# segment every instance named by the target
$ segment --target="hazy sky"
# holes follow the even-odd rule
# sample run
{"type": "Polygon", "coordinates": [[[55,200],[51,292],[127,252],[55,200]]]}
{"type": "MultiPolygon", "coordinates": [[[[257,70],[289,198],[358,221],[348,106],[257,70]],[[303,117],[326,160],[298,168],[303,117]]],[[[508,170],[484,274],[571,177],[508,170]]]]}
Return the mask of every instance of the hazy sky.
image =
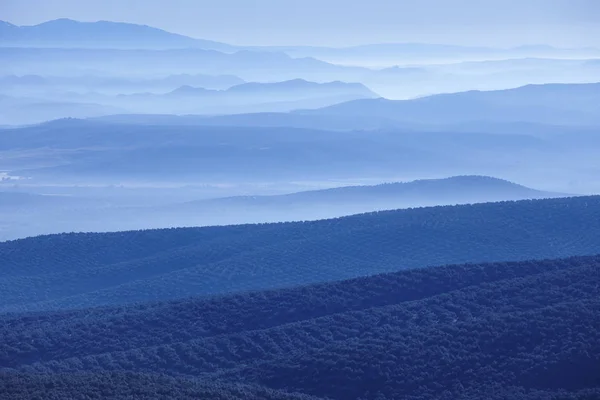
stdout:
{"type": "Polygon", "coordinates": [[[425,42],[507,46],[536,43],[563,46],[600,46],[600,0],[330,0],[0,0],[0,19],[20,25],[30,25],[57,18],[68,18],[86,21],[107,20],[140,23],[195,37],[223,41],[235,44],[293,44],[348,45],[378,42],[425,42]]]}

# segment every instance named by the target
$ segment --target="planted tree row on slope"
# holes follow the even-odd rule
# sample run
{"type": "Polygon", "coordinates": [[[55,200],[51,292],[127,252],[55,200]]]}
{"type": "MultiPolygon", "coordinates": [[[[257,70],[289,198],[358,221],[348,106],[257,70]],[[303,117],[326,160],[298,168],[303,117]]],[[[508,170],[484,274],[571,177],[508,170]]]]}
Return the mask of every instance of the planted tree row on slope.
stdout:
{"type": "Polygon", "coordinates": [[[373,213],[322,221],[221,227],[138,231],[102,234],[76,234],[54,235],[0,243],[0,257],[3,267],[0,271],[0,298],[3,311],[66,309],[122,304],[288,287],[365,276],[410,268],[454,263],[536,259],[595,254],[600,252],[600,197],[571,198],[426,208],[373,213]]]}
{"type": "Polygon", "coordinates": [[[359,278],[353,280],[280,290],[248,293],[202,300],[195,298],[177,301],[139,304],[122,307],[95,308],[82,310],[0,315],[3,353],[7,351],[5,358],[1,358],[0,366],[13,367],[23,364],[23,357],[33,362],[55,360],[57,354],[63,354],[68,344],[68,357],[92,355],[110,351],[124,351],[142,346],[154,346],[176,341],[183,341],[201,337],[210,337],[247,331],[267,329],[283,324],[295,323],[306,318],[316,318],[349,311],[360,311],[374,307],[383,307],[403,302],[414,301],[486,282],[496,282],[508,277],[512,278],[525,277],[596,262],[595,256],[558,261],[502,263],[413,269],[398,273],[359,278]],[[67,345],[60,340],[65,331],[71,332],[67,345]],[[27,343],[25,352],[20,346],[27,343]],[[103,333],[98,336],[99,328],[103,333]]]}
{"type": "Polygon", "coordinates": [[[21,386],[30,379],[34,382],[85,373],[104,379],[107,374],[126,371],[147,376],[158,374],[194,378],[199,382],[222,382],[226,385],[242,384],[272,390],[336,399],[524,398],[595,398],[599,393],[600,332],[596,322],[600,314],[597,290],[600,280],[600,256],[557,260],[436,267],[306,287],[215,298],[76,311],[3,315],[1,336],[6,338],[1,349],[2,380],[12,382],[12,391],[27,392],[21,386]]]}
{"type": "Polygon", "coordinates": [[[22,374],[0,374],[0,399],[20,400],[37,399],[67,399],[90,398],[121,400],[140,398],[151,400],[156,400],[169,398],[183,400],[209,399],[214,400],[317,400],[316,397],[298,394],[291,394],[252,386],[232,384],[207,383],[183,378],[175,378],[157,374],[115,373],[95,374],[86,373],[72,374],[40,375],[22,374]]]}

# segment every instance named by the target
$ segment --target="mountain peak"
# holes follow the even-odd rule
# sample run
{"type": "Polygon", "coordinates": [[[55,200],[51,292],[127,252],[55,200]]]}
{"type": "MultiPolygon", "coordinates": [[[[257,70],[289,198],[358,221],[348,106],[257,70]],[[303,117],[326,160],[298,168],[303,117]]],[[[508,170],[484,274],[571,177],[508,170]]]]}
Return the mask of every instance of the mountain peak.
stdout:
{"type": "Polygon", "coordinates": [[[176,89],[166,94],[171,95],[191,95],[202,94],[211,92],[215,91],[199,87],[195,87],[188,85],[182,85],[176,89]]]}
{"type": "Polygon", "coordinates": [[[83,22],[67,18],[59,18],[57,19],[51,20],[35,25],[36,26],[52,25],[61,24],[79,24],[83,22]]]}
{"type": "Polygon", "coordinates": [[[7,21],[0,20],[0,28],[5,27],[16,28],[17,26],[7,21]]]}

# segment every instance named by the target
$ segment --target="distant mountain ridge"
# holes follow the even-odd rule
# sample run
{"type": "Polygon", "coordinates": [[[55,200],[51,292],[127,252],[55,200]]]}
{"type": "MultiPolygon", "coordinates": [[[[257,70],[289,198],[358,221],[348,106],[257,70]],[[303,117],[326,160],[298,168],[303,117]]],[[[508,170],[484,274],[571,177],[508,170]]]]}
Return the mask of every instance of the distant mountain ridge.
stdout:
{"type": "Polygon", "coordinates": [[[177,94],[189,95],[204,94],[276,94],[287,94],[296,93],[337,95],[346,94],[350,94],[363,95],[367,98],[376,98],[381,97],[361,83],[351,83],[338,81],[321,83],[312,82],[302,79],[295,79],[286,81],[267,83],[251,82],[235,85],[227,89],[218,91],[205,89],[200,87],[193,87],[188,85],[182,86],[169,93],[170,95],[177,94]]]}
{"type": "Polygon", "coordinates": [[[527,85],[511,89],[488,91],[471,91],[432,95],[409,100],[392,100],[384,98],[360,99],[311,110],[295,110],[289,113],[243,113],[236,115],[211,116],[189,115],[179,117],[128,115],[104,117],[105,121],[145,124],[147,118],[159,124],[186,125],[196,124],[203,125],[228,126],[298,127],[337,130],[372,130],[401,128],[410,131],[430,131],[447,130],[469,132],[512,133],[521,131],[542,134],[564,129],[592,129],[600,123],[600,83],[583,83],[579,84],[551,84],[527,85]]]}
{"type": "Polygon", "coordinates": [[[187,114],[233,114],[241,112],[264,111],[271,112],[275,111],[286,112],[301,108],[317,109],[321,107],[356,99],[379,98],[377,94],[362,84],[338,82],[317,83],[299,79],[289,81],[266,83],[245,83],[222,90],[213,90],[185,85],[165,94],[147,93],[137,93],[112,97],[103,96],[96,101],[103,103],[127,109],[131,112],[187,114]]]}
{"type": "Polygon", "coordinates": [[[62,18],[31,26],[17,26],[0,20],[0,45],[4,46],[55,47],[93,47],[132,48],[185,48],[190,47],[230,52],[235,51],[236,47],[213,41],[192,38],[145,25],[109,21],[83,22],[62,18]]]}
{"type": "Polygon", "coordinates": [[[447,94],[440,94],[409,100],[368,99],[348,102],[310,111],[297,111],[301,113],[344,116],[359,116],[373,118],[384,118],[409,123],[454,124],[479,121],[500,122],[533,122],[549,124],[582,125],[600,123],[600,83],[583,83],[581,84],[550,84],[528,85],[512,89],[489,91],[470,91],[447,94]]]}

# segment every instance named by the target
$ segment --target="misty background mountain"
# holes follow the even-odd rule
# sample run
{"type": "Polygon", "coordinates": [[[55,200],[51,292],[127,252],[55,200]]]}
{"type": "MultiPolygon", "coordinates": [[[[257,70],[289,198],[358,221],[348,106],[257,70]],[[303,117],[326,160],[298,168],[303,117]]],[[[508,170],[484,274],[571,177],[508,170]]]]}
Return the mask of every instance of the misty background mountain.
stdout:
{"type": "MultiPolygon", "coordinates": [[[[322,107],[357,98],[336,93],[309,102],[289,100],[240,102],[236,99],[230,107],[217,104],[210,106],[201,102],[171,102],[143,100],[118,96],[139,93],[159,95],[174,91],[183,86],[222,91],[246,82],[269,83],[303,80],[319,83],[340,81],[366,85],[365,93],[370,91],[391,99],[407,99],[440,93],[458,92],[468,90],[496,90],[532,84],[559,83],[592,83],[600,81],[600,69],[596,61],[600,52],[593,48],[556,48],[548,45],[499,48],[422,44],[375,44],[344,48],[261,46],[236,46],[193,38],[142,25],[108,22],[82,22],[66,19],[59,19],[32,26],[19,26],[6,22],[0,25],[0,54],[4,61],[0,67],[1,94],[4,112],[0,119],[1,125],[19,125],[66,117],[95,117],[104,115],[137,113],[214,114],[285,111],[297,109],[322,107]]],[[[221,97],[222,102],[230,104],[232,100],[221,97]]]]}

